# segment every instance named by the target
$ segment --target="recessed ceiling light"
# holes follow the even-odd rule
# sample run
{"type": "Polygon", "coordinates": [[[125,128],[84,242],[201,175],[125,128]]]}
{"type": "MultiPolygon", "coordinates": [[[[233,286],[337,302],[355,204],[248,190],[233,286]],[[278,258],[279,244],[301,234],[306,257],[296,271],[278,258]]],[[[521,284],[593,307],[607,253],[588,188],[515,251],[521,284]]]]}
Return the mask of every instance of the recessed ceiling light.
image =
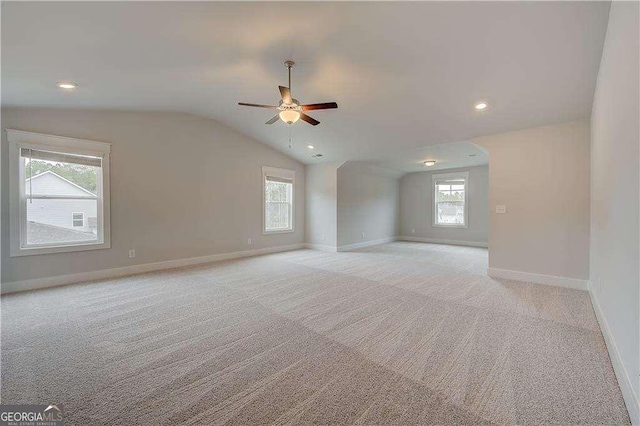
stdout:
{"type": "Polygon", "coordinates": [[[435,165],[436,163],[436,161],[432,160],[428,160],[430,161],[425,161],[424,164],[425,166],[430,167],[435,165]]]}
{"type": "Polygon", "coordinates": [[[485,101],[480,101],[474,104],[474,108],[477,110],[484,110],[488,107],[488,103],[485,101]]]}
{"type": "Polygon", "coordinates": [[[78,87],[78,85],[77,83],[69,82],[58,82],[57,85],[58,88],[69,90],[74,89],[78,87]]]}
{"type": "Polygon", "coordinates": [[[316,148],[312,145],[308,145],[308,147],[307,145],[308,149],[312,150],[316,148]]]}

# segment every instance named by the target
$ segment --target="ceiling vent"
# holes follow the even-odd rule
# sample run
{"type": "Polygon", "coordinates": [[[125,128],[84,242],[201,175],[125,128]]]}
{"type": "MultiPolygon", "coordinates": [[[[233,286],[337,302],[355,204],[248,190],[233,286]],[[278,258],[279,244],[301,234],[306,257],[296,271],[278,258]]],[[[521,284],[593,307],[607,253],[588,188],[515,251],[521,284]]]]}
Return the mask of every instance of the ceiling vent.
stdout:
{"type": "Polygon", "coordinates": [[[319,158],[323,157],[323,154],[318,153],[313,155],[312,154],[312,158],[319,158]]]}

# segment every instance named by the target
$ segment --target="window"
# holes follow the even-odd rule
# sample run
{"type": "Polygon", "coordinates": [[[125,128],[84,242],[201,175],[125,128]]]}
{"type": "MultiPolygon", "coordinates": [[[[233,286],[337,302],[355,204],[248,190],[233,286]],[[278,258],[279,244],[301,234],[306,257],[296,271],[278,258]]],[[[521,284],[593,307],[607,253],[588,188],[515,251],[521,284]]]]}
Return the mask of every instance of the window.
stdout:
{"type": "Polygon", "coordinates": [[[434,194],[433,200],[434,206],[433,226],[446,227],[467,227],[468,212],[467,199],[467,194],[468,172],[456,173],[432,175],[434,194]]]}
{"type": "Polygon", "coordinates": [[[264,199],[263,212],[263,233],[267,234],[276,233],[293,232],[294,228],[294,207],[293,200],[295,171],[268,167],[263,167],[263,195],[264,199]]]}
{"type": "Polygon", "coordinates": [[[82,212],[73,212],[72,215],[72,226],[75,227],[84,227],[84,213],[82,212]]]}
{"type": "Polygon", "coordinates": [[[109,160],[110,144],[13,130],[6,130],[10,148],[10,236],[11,256],[18,256],[97,249],[110,247],[109,222],[109,160]]]}

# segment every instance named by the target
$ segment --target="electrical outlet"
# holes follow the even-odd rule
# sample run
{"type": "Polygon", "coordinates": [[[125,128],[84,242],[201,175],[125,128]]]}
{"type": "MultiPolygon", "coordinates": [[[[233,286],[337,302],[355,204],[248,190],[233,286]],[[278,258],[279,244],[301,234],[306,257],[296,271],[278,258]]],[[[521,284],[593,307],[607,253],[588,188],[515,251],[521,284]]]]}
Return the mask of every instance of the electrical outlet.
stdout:
{"type": "Polygon", "coordinates": [[[136,256],[135,249],[130,249],[128,253],[128,257],[131,258],[136,258],[134,257],[136,256]]]}
{"type": "Polygon", "coordinates": [[[365,233],[363,232],[362,231],[361,236],[364,240],[365,236],[365,233]]]}
{"type": "Polygon", "coordinates": [[[322,241],[325,241],[326,237],[325,239],[325,234],[322,234],[322,241]]]}
{"type": "Polygon", "coordinates": [[[415,234],[415,230],[413,227],[411,230],[412,235],[413,234],[415,234]]]}
{"type": "Polygon", "coordinates": [[[247,244],[250,245],[252,245],[252,239],[250,238],[247,239],[247,244]]]}
{"type": "Polygon", "coordinates": [[[497,215],[498,214],[506,214],[507,210],[506,205],[496,205],[495,210],[497,215]]]}

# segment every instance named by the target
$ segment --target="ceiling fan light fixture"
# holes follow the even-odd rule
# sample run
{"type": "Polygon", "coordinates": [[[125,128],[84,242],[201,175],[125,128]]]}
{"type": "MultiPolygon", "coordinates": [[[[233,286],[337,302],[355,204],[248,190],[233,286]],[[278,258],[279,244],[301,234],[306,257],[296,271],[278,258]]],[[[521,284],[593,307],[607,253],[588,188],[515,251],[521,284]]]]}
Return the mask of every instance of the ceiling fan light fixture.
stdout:
{"type": "Polygon", "coordinates": [[[284,110],[279,113],[279,115],[280,119],[286,123],[289,124],[293,124],[299,120],[300,118],[300,114],[298,111],[290,110],[284,110]]]}
{"type": "Polygon", "coordinates": [[[294,65],[294,61],[286,61],[285,65],[288,70],[288,86],[279,86],[281,98],[278,105],[269,105],[239,102],[239,105],[244,106],[272,109],[281,111],[264,124],[270,125],[274,124],[280,119],[290,125],[296,123],[299,119],[313,126],[320,124],[320,122],[304,112],[311,111],[339,108],[336,102],[330,102],[307,104],[302,104],[297,100],[291,96],[291,69],[294,65]]]}
{"type": "Polygon", "coordinates": [[[425,166],[430,167],[435,165],[436,163],[436,161],[434,160],[428,160],[430,161],[425,161],[424,164],[425,166]]]}

